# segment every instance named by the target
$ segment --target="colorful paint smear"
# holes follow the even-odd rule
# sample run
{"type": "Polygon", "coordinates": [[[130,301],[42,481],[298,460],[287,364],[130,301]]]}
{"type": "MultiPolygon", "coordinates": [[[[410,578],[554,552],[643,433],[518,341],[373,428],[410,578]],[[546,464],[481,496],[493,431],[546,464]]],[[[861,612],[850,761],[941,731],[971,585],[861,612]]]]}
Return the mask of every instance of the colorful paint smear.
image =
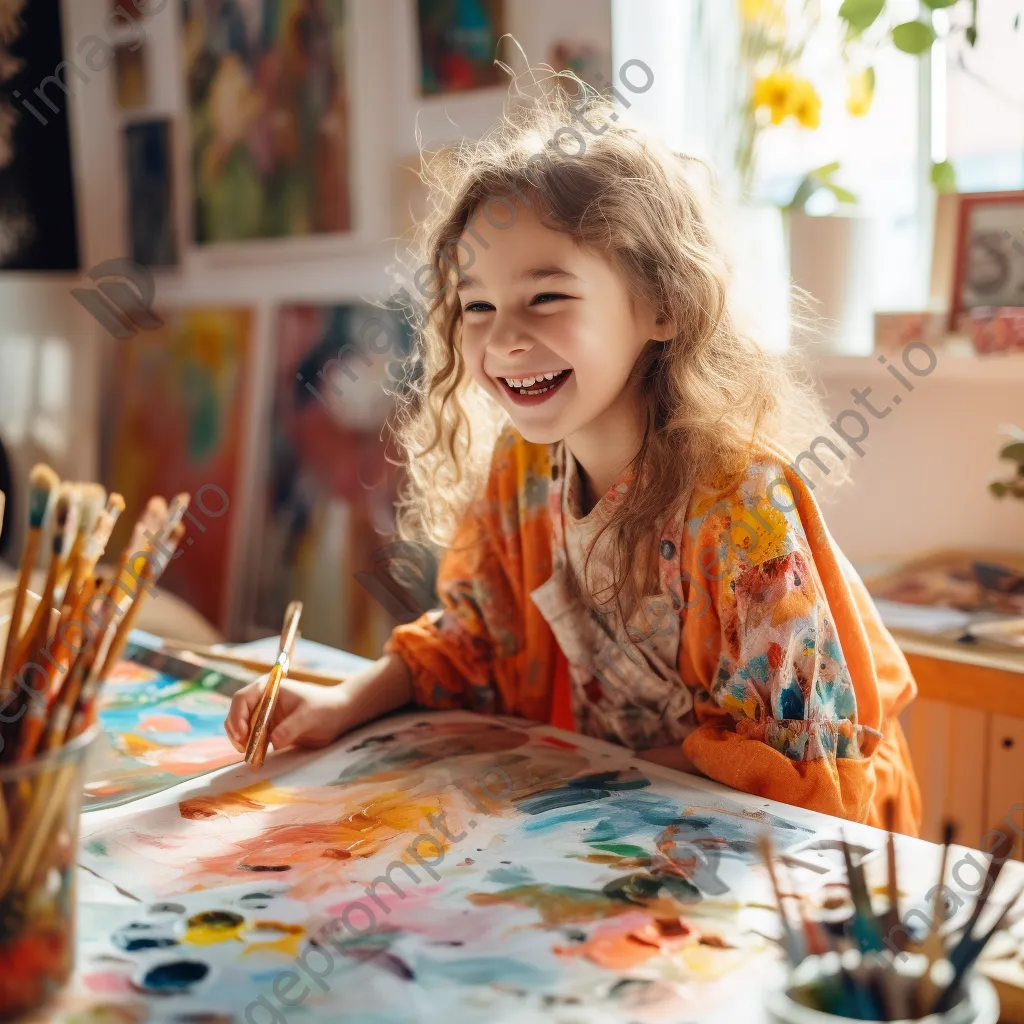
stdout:
{"type": "Polygon", "coordinates": [[[83,807],[92,810],[150,794],[242,760],[241,756],[226,737],[223,726],[231,698],[214,688],[225,680],[221,674],[195,670],[186,678],[123,660],[114,667],[101,692],[100,722],[109,745],[108,756],[93,768],[86,783],[83,807]]]}
{"type": "Polygon", "coordinates": [[[81,861],[92,873],[115,882],[138,901],[83,933],[79,976],[69,1000],[91,986],[102,1009],[142,1002],[167,1019],[242,1019],[252,1005],[252,1019],[292,1019],[274,999],[274,980],[301,961],[318,975],[302,1004],[303,1021],[346,1019],[388,1024],[438,1017],[472,1024],[502,1020],[632,1022],[703,1019],[710,1014],[757,1022],[759,991],[781,976],[780,954],[772,942],[771,890],[757,862],[753,841],[765,830],[781,850],[811,839],[813,832],[762,801],[639,762],[625,749],[513,720],[453,712],[383,721],[323,752],[310,752],[275,778],[245,784],[241,770],[164,807],[107,820],[82,838],[81,861]]]}

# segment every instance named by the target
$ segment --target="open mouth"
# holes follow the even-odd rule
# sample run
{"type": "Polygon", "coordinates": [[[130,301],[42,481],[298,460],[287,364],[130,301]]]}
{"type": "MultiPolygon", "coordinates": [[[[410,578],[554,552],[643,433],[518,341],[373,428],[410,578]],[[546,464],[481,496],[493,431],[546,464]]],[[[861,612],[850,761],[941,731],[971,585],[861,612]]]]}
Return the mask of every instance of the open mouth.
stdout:
{"type": "Polygon", "coordinates": [[[534,399],[551,394],[559,388],[568,378],[572,372],[571,368],[522,378],[513,378],[501,377],[497,378],[503,385],[506,391],[516,400],[529,399],[534,399]]]}

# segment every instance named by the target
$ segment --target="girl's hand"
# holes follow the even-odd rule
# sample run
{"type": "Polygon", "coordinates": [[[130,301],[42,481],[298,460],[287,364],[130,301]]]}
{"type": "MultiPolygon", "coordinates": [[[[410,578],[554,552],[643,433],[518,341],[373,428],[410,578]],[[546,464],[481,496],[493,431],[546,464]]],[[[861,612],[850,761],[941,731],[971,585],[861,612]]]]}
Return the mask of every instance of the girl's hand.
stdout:
{"type": "MultiPolygon", "coordinates": [[[[362,724],[398,708],[412,700],[412,681],[408,670],[398,655],[388,655],[337,685],[330,686],[287,680],[282,682],[271,728],[270,741],[276,751],[294,744],[309,747],[321,747],[362,724]]],[[[237,751],[244,753],[248,742],[249,728],[269,676],[264,676],[235,693],[225,721],[225,731],[237,751]]]]}
{"type": "MultiPolygon", "coordinates": [[[[272,723],[270,739],[274,749],[279,750],[294,744],[310,747],[320,747],[329,744],[340,732],[345,731],[345,703],[341,698],[341,690],[345,683],[330,687],[285,679],[281,685],[272,723]]],[[[249,729],[269,677],[263,676],[235,693],[225,722],[225,731],[235,748],[244,754],[248,741],[249,729]]]]}

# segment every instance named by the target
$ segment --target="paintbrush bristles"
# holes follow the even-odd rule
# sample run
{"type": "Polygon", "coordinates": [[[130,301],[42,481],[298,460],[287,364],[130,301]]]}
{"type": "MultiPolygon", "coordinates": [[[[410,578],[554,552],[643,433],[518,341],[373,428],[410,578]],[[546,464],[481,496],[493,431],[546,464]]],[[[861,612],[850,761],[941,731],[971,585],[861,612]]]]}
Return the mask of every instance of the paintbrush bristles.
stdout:
{"type": "Polygon", "coordinates": [[[52,468],[45,464],[36,464],[29,473],[29,529],[38,530],[44,526],[51,501],[60,486],[60,479],[58,475],[52,468]]]}
{"type": "Polygon", "coordinates": [[[13,662],[22,637],[21,626],[30,579],[34,565],[43,528],[47,521],[60,485],[59,478],[53,469],[44,464],[36,464],[29,474],[29,528],[23,552],[12,610],[9,629],[0,672],[0,689],[4,686],[15,666],[13,662]]]}

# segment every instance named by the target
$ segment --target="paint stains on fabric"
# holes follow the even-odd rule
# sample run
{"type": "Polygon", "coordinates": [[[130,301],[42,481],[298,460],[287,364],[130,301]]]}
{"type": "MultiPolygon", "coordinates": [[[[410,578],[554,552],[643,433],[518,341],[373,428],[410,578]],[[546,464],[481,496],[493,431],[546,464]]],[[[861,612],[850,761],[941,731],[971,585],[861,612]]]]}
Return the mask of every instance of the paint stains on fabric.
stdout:
{"type": "Polygon", "coordinates": [[[188,960],[179,960],[159,964],[149,969],[142,977],[140,987],[143,991],[155,995],[174,995],[186,993],[206,978],[210,972],[209,965],[200,961],[188,960]]]}
{"type": "Polygon", "coordinates": [[[241,915],[228,911],[207,911],[191,916],[187,922],[187,929],[182,939],[182,943],[197,946],[207,946],[235,940],[241,941],[241,933],[245,926],[245,919],[241,915]]]}

